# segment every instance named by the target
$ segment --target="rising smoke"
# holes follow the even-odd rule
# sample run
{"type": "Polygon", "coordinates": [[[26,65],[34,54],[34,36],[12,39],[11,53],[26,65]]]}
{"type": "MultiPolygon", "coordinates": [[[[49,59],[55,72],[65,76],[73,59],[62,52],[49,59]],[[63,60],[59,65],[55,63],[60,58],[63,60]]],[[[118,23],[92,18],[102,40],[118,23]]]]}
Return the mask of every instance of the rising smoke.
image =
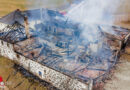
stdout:
{"type": "MultiPolygon", "coordinates": [[[[119,6],[119,1],[121,0],[82,0],[81,2],[75,5],[72,5],[69,10],[67,15],[66,16],[70,19],[76,22],[78,22],[84,24],[96,24],[102,23],[105,21],[103,20],[114,19],[114,17],[112,17],[114,12],[116,12],[116,11],[119,6]]],[[[110,22],[108,22],[112,24],[114,22],[112,21],[110,22]]]]}
{"type": "MultiPolygon", "coordinates": [[[[114,19],[113,15],[116,11],[119,5],[119,1],[121,0],[75,0],[75,2],[69,7],[68,8],[67,14],[65,16],[67,19],[75,23],[78,23],[80,28],[80,29],[82,29],[81,37],[82,35],[88,44],[88,42],[90,43],[101,42],[102,40],[103,37],[100,35],[100,31],[98,25],[105,23],[112,25],[114,20],[114,19]]],[[[34,2],[33,4],[32,7],[35,8],[42,8],[46,7],[51,8],[57,8],[57,6],[67,4],[68,1],[72,1],[70,0],[53,0],[55,1],[49,0],[39,0],[35,1],[35,3],[34,0],[29,0],[30,2],[34,2]]],[[[102,44],[101,43],[99,44],[96,43],[94,46],[94,44],[90,45],[93,52],[95,52],[99,50],[102,46],[102,44]]],[[[49,19],[49,18],[46,12],[41,9],[41,20],[43,23],[45,19],[49,19]],[[44,18],[46,14],[46,18],[43,19],[43,12],[44,14],[44,18]]],[[[109,33],[114,34],[114,33],[111,28],[104,29],[104,30],[109,33]]]]}
{"type": "MultiPolygon", "coordinates": [[[[119,5],[119,1],[121,0],[81,0],[81,2],[75,5],[71,5],[67,14],[66,17],[70,20],[77,23],[80,23],[80,27],[81,27],[83,31],[82,34],[86,40],[93,43],[97,41],[101,42],[102,38],[101,39],[100,32],[98,26],[99,25],[106,23],[110,25],[113,25],[114,20],[114,16],[113,15],[116,11],[119,5]]],[[[92,46],[92,51],[98,50],[96,49],[101,47],[101,44],[100,44],[97,46],[90,45],[92,46]]],[[[105,31],[109,33],[114,34],[114,33],[111,28],[104,29],[105,31]]]]}
{"type": "MultiPolygon", "coordinates": [[[[75,60],[77,62],[76,60],[80,59],[81,61],[84,60],[88,61],[86,53],[87,54],[91,54],[90,56],[94,57],[107,58],[112,54],[110,50],[104,51],[106,50],[102,48],[104,43],[103,40],[104,36],[102,36],[100,29],[100,24],[106,22],[109,24],[113,24],[113,20],[114,20],[113,14],[117,9],[119,4],[119,0],[83,0],[79,0],[80,2],[72,4],[69,8],[67,13],[65,16],[65,20],[67,17],[67,21],[73,22],[74,24],[78,25],[79,30],[82,32],[78,31],[80,35],[79,34],[78,41],[75,37],[76,35],[73,37],[71,37],[73,42],[71,42],[70,46],[66,52],[70,52],[71,51],[77,53],[72,55],[72,56],[77,57],[72,60],[75,60]],[[80,48],[80,46],[87,47],[87,50],[85,49],[80,48]],[[80,58],[80,57],[85,57],[81,59],[80,58]],[[73,46],[72,48],[70,47],[73,46]]],[[[44,13],[42,9],[41,10],[41,16],[40,23],[43,22],[44,19],[45,21],[45,27],[48,26],[48,20],[51,24],[50,25],[52,28],[54,23],[58,23],[59,26],[67,26],[65,23],[57,22],[61,20],[53,19],[50,17],[48,17],[46,10],[44,13]],[[42,18],[43,17],[45,18],[42,18]]],[[[48,3],[52,0],[37,0],[37,3],[34,3],[37,9],[38,8],[42,8],[44,7],[43,5],[48,3]]],[[[48,38],[50,38],[50,41],[56,43],[59,39],[60,35],[59,37],[54,35],[53,37],[49,36],[48,38]],[[56,39],[56,40],[52,38],[55,37],[56,39]]],[[[115,33],[111,31],[113,29],[106,28],[108,29],[103,29],[105,30],[109,33],[115,33]]],[[[63,42],[68,38],[62,37],[64,38],[60,38],[60,41],[64,41],[63,42]]],[[[69,55],[65,55],[62,57],[66,60],[66,56],[68,58],[69,55]]],[[[44,36],[43,34],[39,33],[38,35],[44,36]]],[[[67,59],[68,61],[67,63],[70,64],[70,60],[67,59]]],[[[39,40],[40,43],[43,43],[43,41],[39,40]]],[[[42,23],[40,28],[41,29],[43,28],[41,28],[43,24],[43,23],[42,23]]],[[[56,5],[52,5],[53,8],[56,5]]],[[[69,27],[72,24],[68,24],[69,27]]],[[[65,35],[63,33],[63,35],[61,37],[65,35]]],[[[69,40],[65,42],[69,42],[69,40]]],[[[63,21],[63,20],[60,21],[64,22],[63,21]]],[[[72,31],[70,30],[69,30],[70,32],[72,31]]],[[[107,46],[108,45],[104,46],[107,47],[107,46]]],[[[68,64],[64,65],[66,66],[68,64]]],[[[74,30],[76,31],[75,28],[74,30]]],[[[61,19],[60,17],[59,19],[61,19]]],[[[38,30],[37,28],[36,30],[38,30]]],[[[52,49],[54,49],[53,47],[52,49]]],[[[58,29],[58,26],[57,27],[58,29]]]]}

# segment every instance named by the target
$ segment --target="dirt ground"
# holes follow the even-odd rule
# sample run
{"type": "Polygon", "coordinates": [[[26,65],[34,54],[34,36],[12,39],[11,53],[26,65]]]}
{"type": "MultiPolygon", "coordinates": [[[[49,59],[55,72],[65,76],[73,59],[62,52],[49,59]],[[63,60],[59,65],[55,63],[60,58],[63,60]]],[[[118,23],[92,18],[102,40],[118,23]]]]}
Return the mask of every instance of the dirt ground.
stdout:
{"type": "Polygon", "coordinates": [[[37,82],[32,83],[34,82],[29,79],[31,78],[25,78],[20,72],[16,72],[16,69],[13,68],[14,63],[12,61],[1,56],[0,57],[0,76],[2,77],[5,84],[7,86],[5,90],[8,90],[7,88],[8,86],[9,90],[46,90],[47,90],[47,88],[43,86],[42,86],[37,82]]]}
{"type": "Polygon", "coordinates": [[[117,67],[112,78],[112,80],[108,81],[105,85],[104,89],[107,90],[130,90],[130,55],[125,54],[124,53],[121,57],[120,61],[121,63],[117,65],[117,67]]]}

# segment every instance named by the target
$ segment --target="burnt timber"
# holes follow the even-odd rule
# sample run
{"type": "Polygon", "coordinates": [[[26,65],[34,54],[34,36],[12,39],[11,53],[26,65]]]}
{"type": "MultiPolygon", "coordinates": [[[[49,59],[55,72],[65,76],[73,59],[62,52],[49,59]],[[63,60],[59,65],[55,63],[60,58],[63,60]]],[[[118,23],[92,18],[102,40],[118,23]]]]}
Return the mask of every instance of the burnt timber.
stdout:
{"type": "MultiPolygon", "coordinates": [[[[1,41],[0,44],[1,48],[0,50],[0,54],[13,60],[21,65],[26,69],[33,73],[33,74],[50,83],[56,87],[60,89],[79,90],[87,90],[92,86],[90,82],[94,84],[101,82],[109,76],[109,72],[113,69],[118,59],[120,52],[127,41],[130,35],[130,31],[127,29],[115,26],[98,25],[94,25],[94,29],[99,29],[99,37],[103,37],[101,42],[97,40],[94,42],[84,43],[83,37],[81,35],[82,30],[79,28],[78,24],[74,24],[66,20],[63,15],[56,11],[49,10],[45,9],[37,9],[33,10],[23,11],[17,10],[0,19],[0,37],[1,41]],[[102,49],[92,55],[90,48],[96,48],[98,44],[102,49]],[[29,27],[25,26],[25,17],[29,18],[28,19],[28,23],[29,27]],[[107,30],[111,30],[116,33],[108,33],[107,30]],[[41,13],[42,10],[42,15],[41,13]],[[30,31],[25,31],[28,30],[30,31]]],[[[88,26],[90,29],[92,28],[88,26]]]]}

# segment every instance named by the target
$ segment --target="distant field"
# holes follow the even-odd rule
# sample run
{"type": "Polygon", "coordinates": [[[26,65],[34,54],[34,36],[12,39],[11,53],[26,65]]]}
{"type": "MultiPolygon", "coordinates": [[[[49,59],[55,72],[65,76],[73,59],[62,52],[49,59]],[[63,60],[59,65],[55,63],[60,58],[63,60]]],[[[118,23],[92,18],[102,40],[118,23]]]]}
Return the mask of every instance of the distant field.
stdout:
{"type": "Polygon", "coordinates": [[[19,8],[19,9],[23,10],[26,9],[27,4],[26,0],[0,0],[0,16],[3,16],[19,8]]]}
{"type": "MultiPolygon", "coordinates": [[[[32,8],[31,4],[32,6],[33,4],[33,8],[46,7],[55,7],[65,5],[66,3],[70,3],[75,0],[0,0],[0,17],[5,15],[11,12],[12,11],[13,11],[19,8],[19,9],[24,10],[28,8],[26,7],[30,7],[32,8]]],[[[117,11],[117,14],[128,13],[130,13],[130,7],[129,3],[130,5],[130,0],[119,0],[121,5],[120,6],[117,11]]]]}
{"type": "Polygon", "coordinates": [[[19,9],[24,10],[28,8],[29,10],[29,8],[33,8],[48,7],[56,7],[61,6],[67,3],[71,3],[72,0],[0,0],[0,17],[5,15],[17,9],[19,9]]]}
{"type": "Polygon", "coordinates": [[[130,0],[118,0],[120,1],[119,5],[120,3],[120,8],[119,6],[117,14],[122,14],[127,13],[125,14],[130,14],[130,0]]]}

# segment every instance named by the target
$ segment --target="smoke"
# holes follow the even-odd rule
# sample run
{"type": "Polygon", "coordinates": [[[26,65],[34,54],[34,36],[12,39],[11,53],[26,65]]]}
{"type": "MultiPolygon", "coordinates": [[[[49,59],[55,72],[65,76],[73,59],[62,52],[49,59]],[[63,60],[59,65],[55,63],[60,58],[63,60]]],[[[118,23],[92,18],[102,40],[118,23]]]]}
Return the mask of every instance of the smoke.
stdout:
{"type": "MultiPolygon", "coordinates": [[[[74,5],[73,4],[70,8],[67,15],[66,16],[73,21],[84,24],[95,24],[99,23],[97,24],[104,22],[104,20],[115,19],[114,18],[113,16],[112,18],[113,13],[116,11],[119,6],[119,4],[120,0],[83,0],[78,4],[74,5]]],[[[113,20],[110,22],[108,22],[112,24],[113,22],[113,20]]]]}
{"type": "MultiPolygon", "coordinates": [[[[116,11],[118,7],[120,4],[119,5],[120,0],[81,0],[81,2],[77,4],[73,5],[71,5],[71,7],[69,9],[68,14],[67,12],[66,16],[69,20],[80,24],[80,28],[82,28],[83,32],[82,31],[82,35],[87,42],[93,43],[98,42],[102,42],[102,38],[103,38],[100,34],[100,28],[97,26],[105,23],[106,23],[110,25],[113,25],[114,20],[114,16],[113,15],[116,11]]],[[[103,45],[99,44],[97,45],[99,46],[92,45],[90,47],[93,52],[97,51],[101,48],[102,48],[101,46],[103,45]],[[94,48],[92,47],[94,46],[94,48]]],[[[109,33],[113,34],[115,33],[111,30],[113,29],[107,30],[109,29],[105,29],[103,30],[109,33]]]]}
{"type": "MultiPolygon", "coordinates": [[[[89,43],[93,43],[90,47],[91,51],[94,52],[99,51],[100,48],[102,48],[102,38],[104,37],[102,37],[100,29],[101,27],[97,26],[105,22],[107,22],[107,24],[113,24],[114,19],[113,15],[115,11],[116,12],[117,9],[120,4],[119,3],[120,0],[87,0],[78,0],[78,2],[75,0],[75,2],[70,6],[66,15],[65,16],[68,20],[69,21],[76,23],[80,24],[79,25],[80,30],[82,30],[81,35],[84,39],[84,43],[85,41],[87,45],[89,43]],[[100,41],[101,43],[99,43],[100,41]]],[[[47,6],[47,7],[51,8],[55,8],[59,5],[63,5],[64,3],[68,3],[68,0],[53,0],[55,1],[49,0],[39,0],[35,1],[33,0],[29,0],[30,2],[34,2],[32,6],[32,7],[37,8],[42,8],[47,6]]],[[[48,12],[47,14],[46,10],[41,9],[40,12],[41,22],[43,23],[47,21],[52,21],[48,15],[48,12]],[[42,18],[45,17],[47,18],[42,18]]],[[[101,28],[108,33],[115,34],[115,32],[113,32],[111,28],[101,28]]]]}
{"type": "MultiPolygon", "coordinates": [[[[78,0],[81,2],[76,2],[70,6],[67,13],[65,16],[66,17],[58,15],[59,12],[50,11],[51,13],[48,12],[48,9],[40,9],[40,13],[39,18],[40,16],[40,22],[33,24],[37,31],[36,31],[38,35],[40,38],[39,43],[45,43],[49,45],[47,46],[51,46],[53,53],[54,51],[57,52],[52,55],[51,56],[55,55],[57,58],[61,58],[61,56],[63,60],[60,62],[62,62],[61,67],[56,64],[55,65],[59,68],[73,68],[76,66],[70,66],[71,63],[77,63],[81,65],[83,62],[86,66],[88,62],[89,63],[94,62],[95,64],[100,63],[101,67],[103,66],[104,59],[107,64],[107,59],[111,56],[112,52],[111,52],[110,48],[106,50],[105,48],[108,48],[106,44],[104,46],[104,37],[101,32],[102,29],[108,33],[110,33],[114,34],[115,32],[112,31],[112,28],[107,28],[107,29],[100,26],[102,23],[106,22],[109,24],[113,24],[114,19],[113,15],[114,13],[117,9],[119,5],[119,0],[78,0]],[[45,42],[46,38],[49,41],[45,42]],[[62,49],[64,50],[63,52],[59,50],[62,49]],[[51,42],[51,45],[48,43],[46,42],[51,42]],[[57,47],[61,49],[58,49],[54,48],[57,47]],[[64,20],[61,19],[65,18],[64,19],[64,20]],[[40,40],[40,39],[44,39],[42,40],[40,40]]],[[[47,5],[56,8],[53,1],[50,3],[51,0],[37,0],[34,4],[37,6],[34,8],[41,8],[46,7],[43,5],[47,5]]],[[[57,0],[59,4],[61,0],[57,0]]]]}

